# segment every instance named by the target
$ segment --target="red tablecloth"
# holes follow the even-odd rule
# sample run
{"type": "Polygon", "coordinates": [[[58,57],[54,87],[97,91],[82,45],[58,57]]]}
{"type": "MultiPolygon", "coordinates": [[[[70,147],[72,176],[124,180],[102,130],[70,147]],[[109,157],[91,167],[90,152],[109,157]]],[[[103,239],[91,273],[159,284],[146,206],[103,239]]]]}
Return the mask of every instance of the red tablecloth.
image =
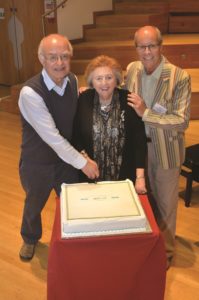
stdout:
{"type": "Polygon", "coordinates": [[[47,288],[48,300],[164,300],[164,295],[166,272],[166,257],[163,240],[155,221],[148,200],[146,196],[141,196],[141,201],[152,228],[152,233],[142,234],[134,234],[118,236],[94,237],[63,240],[60,236],[60,211],[59,198],[57,202],[56,212],[49,252],[47,288]]]}

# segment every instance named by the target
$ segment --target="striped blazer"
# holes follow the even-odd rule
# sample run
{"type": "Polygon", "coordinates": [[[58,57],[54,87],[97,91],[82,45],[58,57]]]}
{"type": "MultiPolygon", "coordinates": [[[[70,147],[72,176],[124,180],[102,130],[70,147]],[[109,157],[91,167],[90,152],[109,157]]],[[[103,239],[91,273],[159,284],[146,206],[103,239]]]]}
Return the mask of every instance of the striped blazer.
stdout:
{"type": "MultiPolygon", "coordinates": [[[[184,132],[188,126],[190,115],[191,84],[190,77],[187,72],[175,66],[167,61],[165,57],[163,57],[164,63],[160,78],[156,89],[154,98],[151,109],[146,109],[142,119],[149,127],[153,148],[159,164],[165,169],[180,167],[184,160],[185,153],[184,132]],[[162,114],[157,112],[153,109],[156,102],[166,109],[166,113],[162,114]]],[[[141,80],[143,69],[143,64],[139,61],[131,63],[127,68],[126,87],[129,91],[137,94],[142,98],[142,91],[141,80]]]]}

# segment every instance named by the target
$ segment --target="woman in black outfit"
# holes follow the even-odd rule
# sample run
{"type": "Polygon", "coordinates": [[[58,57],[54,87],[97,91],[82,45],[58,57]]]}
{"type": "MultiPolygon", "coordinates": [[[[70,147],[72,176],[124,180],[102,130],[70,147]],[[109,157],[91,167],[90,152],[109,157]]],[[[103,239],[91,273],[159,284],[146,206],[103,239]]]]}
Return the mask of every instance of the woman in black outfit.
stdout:
{"type": "MultiPolygon", "coordinates": [[[[95,160],[98,165],[100,173],[98,180],[103,181],[131,179],[134,182],[137,193],[146,193],[144,172],[146,155],[146,137],[143,123],[132,108],[128,106],[127,101],[128,91],[117,88],[121,83],[122,79],[122,70],[120,65],[112,58],[105,56],[98,56],[90,62],[86,70],[85,76],[89,87],[91,87],[81,94],[80,94],[77,111],[74,123],[74,130],[73,143],[76,149],[80,151],[85,157],[95,160]]],[[[89,181],[82,172],[80,175],[80,181],[89,181]]]]}

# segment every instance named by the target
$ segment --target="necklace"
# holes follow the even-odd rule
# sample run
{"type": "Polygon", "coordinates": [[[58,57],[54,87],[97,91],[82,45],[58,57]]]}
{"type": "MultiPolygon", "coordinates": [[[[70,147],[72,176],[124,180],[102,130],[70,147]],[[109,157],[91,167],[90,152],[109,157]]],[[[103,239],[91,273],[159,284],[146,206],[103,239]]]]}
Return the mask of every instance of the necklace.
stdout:
{"type": "Polygon", "coordinates": [[[102,111],[106,112],[110,111],[111,106],[112,102],[112,99],[107,101],[102,101],[104,100],[99,99],[100,105],[100,107],[102,111]]]}
{"type": "Polygon", "coordinates": [[[101,105],[101,107],[100,107],[102,111],[107,112],[109,112],[111,108],[111,103],[106,105],[101,105]]]}

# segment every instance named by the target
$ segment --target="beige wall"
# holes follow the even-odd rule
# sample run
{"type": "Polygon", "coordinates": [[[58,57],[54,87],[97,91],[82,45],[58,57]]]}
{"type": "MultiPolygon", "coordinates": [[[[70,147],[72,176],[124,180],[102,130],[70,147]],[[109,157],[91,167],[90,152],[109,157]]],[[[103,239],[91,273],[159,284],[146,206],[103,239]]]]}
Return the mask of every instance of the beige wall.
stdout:
{"type": "Polygon", "coordinates": [[[93,12],[96,11],[111,10],[112,8],[112,0],[68,0],[66,3],[64,8],[59,8],[58,11],[58,32],[65,35],[70,39],[75,39],[82,38],[83,36],[82,25],[88,24],[92,24],[93,22],[93,12]]]}

